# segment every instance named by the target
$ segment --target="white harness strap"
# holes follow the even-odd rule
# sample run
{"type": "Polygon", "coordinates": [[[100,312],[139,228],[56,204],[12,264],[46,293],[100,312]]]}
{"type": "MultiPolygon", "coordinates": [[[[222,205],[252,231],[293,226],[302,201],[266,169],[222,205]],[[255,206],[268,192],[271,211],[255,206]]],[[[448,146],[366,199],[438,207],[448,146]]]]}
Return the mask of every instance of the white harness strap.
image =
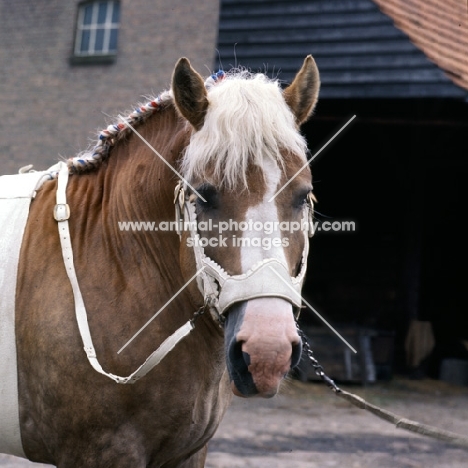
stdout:
{"type": "Polygon", "coordinates": [[[83,299],[78,282],[74,265],[72,248],[68,220],[70,216],[70,210],[66,200],[66,190],[69,174],[69,170],[66,164],[62,164],[58,177],[58,183],[56,197],[56,205],[54,209],[54,217],[58,223],[59,234],[65,267],[72,287],[75,305],[76,318],[86,354],[90,363],[95,370],[100,373],[120,384],[134,383],[161,362],[164,357],[185,337],[193,330],[193,325],[191,321],[187,322],[163,342],[146,360],[137,370],[127,377],[121,377],[104,371],[97,359],[90,332],[85,305],[83,299]]]}

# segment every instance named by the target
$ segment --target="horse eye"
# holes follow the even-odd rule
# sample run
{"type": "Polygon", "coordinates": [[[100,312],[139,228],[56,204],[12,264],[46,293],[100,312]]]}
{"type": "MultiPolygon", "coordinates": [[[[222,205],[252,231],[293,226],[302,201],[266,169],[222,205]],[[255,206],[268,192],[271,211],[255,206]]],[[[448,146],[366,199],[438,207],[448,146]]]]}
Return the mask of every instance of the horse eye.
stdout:
{"type": "Polygon", "coordinates": [[[300,209],[304,207],[304,206],[308,201],[308,196],[310,192],[309,188],[308,190],[304,190],[296,193],[296,194],[293,200],[293,206],[296,208],[300,209]]]}
{"type": "Polygon", "coordinates": [[[218,207],[219,203],[219,197],[217,189],[213,185],[205,183],[196,189],[199,195],[197,198],[197,204],[203,209],[214,209],[218,207]]]}

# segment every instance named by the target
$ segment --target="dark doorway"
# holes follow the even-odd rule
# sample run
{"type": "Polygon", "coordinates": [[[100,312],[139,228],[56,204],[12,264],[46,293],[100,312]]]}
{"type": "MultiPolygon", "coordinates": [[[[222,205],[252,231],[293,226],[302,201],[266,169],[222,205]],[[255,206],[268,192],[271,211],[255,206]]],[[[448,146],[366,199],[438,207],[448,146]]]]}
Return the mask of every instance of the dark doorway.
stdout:
{"type": "MultiPolygon", "coordinates": [[[[468,338],[468,327],[464,326],[463,318],[468,311],[466,295],[467,273],[467,252],[463,222],[467,202],[466,187],[468,172],[468,107],[464,102],[445,100],[403,100],[332,100],[320,102],[315,115],[303,128],[312,156],[353,115],[358,116],[312,163],[317,216],[320,221],[355,221],[355,232],[318,231],[311,243],[308,277],[304,289],[304,296],[332,323],[371,327],[395,332],[395,368],[400,371],[405,371],[404,342],[409,321],[413,319],[432,321],[437,346],[427,371],[435,377],[441,359],[448,354],[461,353],[459,341],[468,338]]],[[[319,321],[306,311],[301,319],[306,323],[318,325],[319,321]]]]}

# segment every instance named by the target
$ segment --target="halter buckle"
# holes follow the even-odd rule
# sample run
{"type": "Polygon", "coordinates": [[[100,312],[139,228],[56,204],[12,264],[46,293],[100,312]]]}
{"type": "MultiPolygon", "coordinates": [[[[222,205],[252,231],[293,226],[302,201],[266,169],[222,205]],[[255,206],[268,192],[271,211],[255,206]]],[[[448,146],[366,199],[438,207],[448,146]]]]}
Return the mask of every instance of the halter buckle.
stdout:
{"type": "Polygon", "coordinates": [[[174,196],[175,213],[176,229],[177,234],[181,237],[182,231],[182,225],[184,216],[185,196],[185,191],[183,182],[179,181],[175,187],[174,196]]]}
{"type": "Polygon", "coordinates": [[[68,220],[70,216],[70,209],[68,204],[67,203],[64,203],[60,204],[56,204],[53,211],[54,219],[59,222],[68,220]]]}

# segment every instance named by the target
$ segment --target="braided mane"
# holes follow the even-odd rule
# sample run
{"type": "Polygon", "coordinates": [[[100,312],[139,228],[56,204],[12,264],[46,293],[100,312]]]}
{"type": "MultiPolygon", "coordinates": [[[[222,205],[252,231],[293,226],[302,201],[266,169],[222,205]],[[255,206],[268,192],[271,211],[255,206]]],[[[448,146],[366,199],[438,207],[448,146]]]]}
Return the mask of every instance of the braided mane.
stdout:
{"type": "MultiPolygon", "coordinates": [[[[107,158],[111,149],[119,139],[123,138],[131,132],[130,126],[138,125],[146,121],[153,113],[161,110],[173,104],[173,95],[171,90],[167,90],[155,97],[150,98],[146,103],[141,103],[125,117],[121,118],[117,123],[111,124],[104,129],[98,132],[98,138],[96,143],[86,150],[67,160],[70,174],[75,174],[84,173],[99,167],[102,161],[107,158]]],[[[211,88],[217,81],[224,79],[224,71],[218,71],[206,79],[205,84],[207,89],[211,88]]],[[[58,171],[54,171],[51,175],[54,179],[58,176],[58,171]]]]}
{"type": "Polygon", "coordinates": [[[148,119],[154,112],[159,111],[168,106],[172,101],[172,95],[170,91],[166,91],[154,98],[150,98],[148,102],[139,104],[133,111],[116,123],[108,125],[106,128],[98,132],[98,140],[93,146],[72,158],[68,159],[67,163],[71,174],[81,173],[89,171],[99,166],[102,161],[108,156],[111,149],[117,141],[131,132],[130,127],[142,123],[148,119]]]}

